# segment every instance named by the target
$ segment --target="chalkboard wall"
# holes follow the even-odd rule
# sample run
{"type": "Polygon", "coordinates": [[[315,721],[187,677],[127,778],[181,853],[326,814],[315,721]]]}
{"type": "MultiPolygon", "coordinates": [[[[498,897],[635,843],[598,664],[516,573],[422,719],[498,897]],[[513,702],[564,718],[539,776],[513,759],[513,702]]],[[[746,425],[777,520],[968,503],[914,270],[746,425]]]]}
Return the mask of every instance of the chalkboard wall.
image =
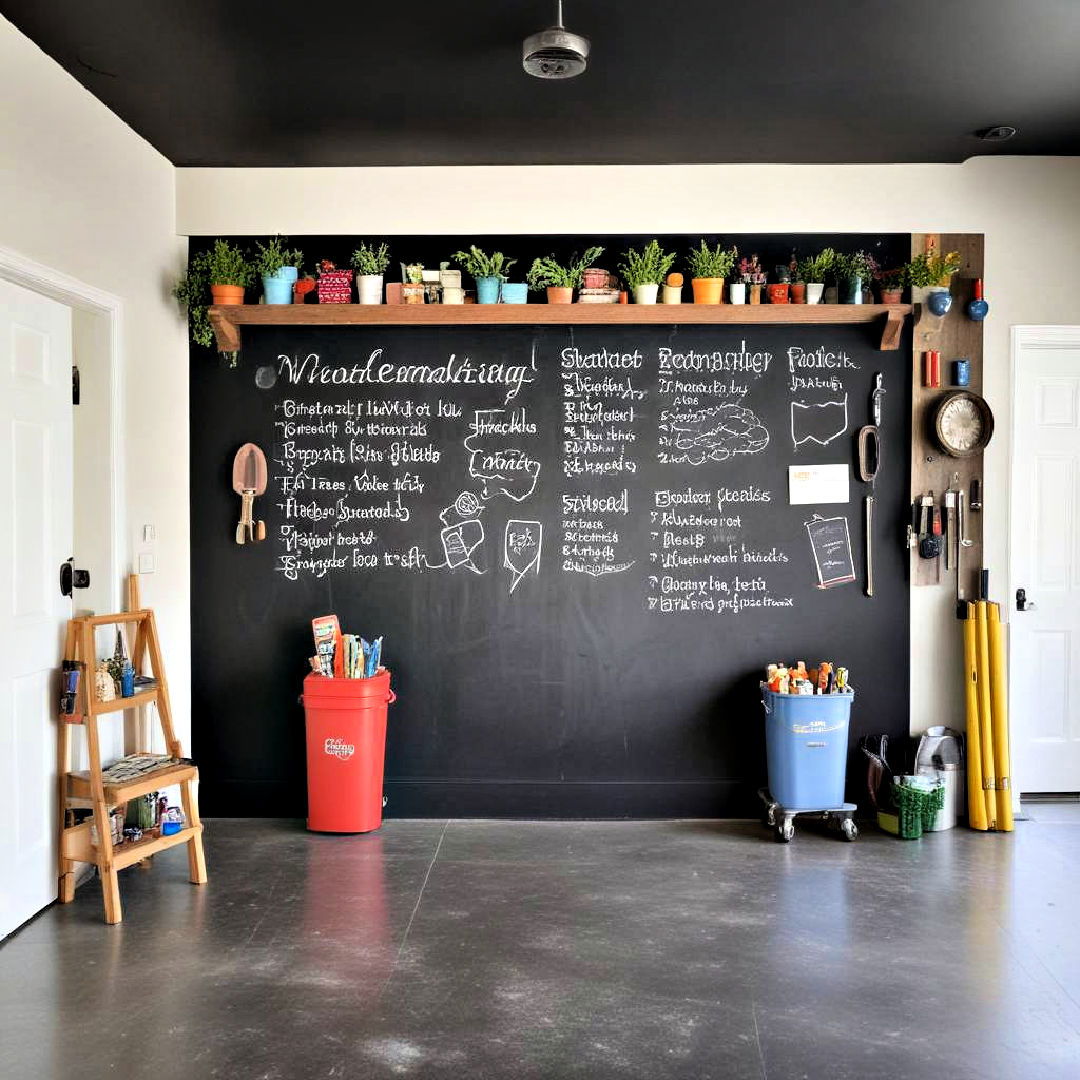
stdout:
{"type": "MultiPolygon", "coordinates": [[[[207,815],[303,815],[305,802],[303,714],[298,704],[315,615],[337,613],[345,631],[383,638],[398,700],[391,710],[387,754],[388,816],[722,816],[752,812],[765,767],[758,676],[768,659],[827,658],[848,665],[858,690],[851,731],[907,735],[909,606],[902,538],[908,478],[910,336],[895,353],[878,351],[879,326],[673,327],[245,328],[240,367],[227,370],[209,350],[191,349],[193,737],[207,815]],[[887,388],[875,547],[876,597],[863,596],[862,486],[852,471],[855,431],[866,422],[873,373],[881,371],[887,388]],[[240,547],[233,540],[240,502],[230,487],[233,454],[248,440],[266,450],[271,482],[256,511],[267,523],[268,542],[240,547]],[[807,522],[846,517],[857,581],[822,590],[807,522]],[[789,465],[848,465],[851,498],[846,504],[788,505],[789,465]]],[[[908,237],[724,237],[772,264],[825,245],[872,248],[885,263],[902,261],[908,237]]],[[[528,264],[535,254],[583,249],[592,237],[479,238],[528,264]]],[[[435,265],[469,238],[387,238],[396,254],[435,265]]],[[[312,261],[327,254],[345,264],[353,238],[294,238],[312,261]]],[[[597,237],[616,253],[641,237],[597,237]]],[[[849,797],[860,797],[860,769],[849,769],[849,797]]],[[[661,238],[682,253],[697,236],[661,238]]],[[[843,521],[823,530],[842,537],[843,521]]]]}

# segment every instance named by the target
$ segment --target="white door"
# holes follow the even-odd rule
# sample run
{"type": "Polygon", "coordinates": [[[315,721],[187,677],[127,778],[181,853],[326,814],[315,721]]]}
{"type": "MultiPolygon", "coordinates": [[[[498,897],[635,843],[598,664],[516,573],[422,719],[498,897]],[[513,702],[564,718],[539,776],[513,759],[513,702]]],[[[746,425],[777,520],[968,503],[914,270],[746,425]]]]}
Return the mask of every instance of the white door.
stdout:
{"type": "Polygon", "coordinates": [[[72,471],[71,312],[66,306],[0,280],[0,936],[8,934],[56,898],[57,879],[56,676],[70,604],[59,592],[59,567],[72,553],[72,471]]]}
{"type": "Polygon", "coordinates": [[[1080,662],[1080,327],[1017,327],[1013,334],[1013,388],[1010,574],[1010,708],[1013,773],[1022,792],[1080,792],[1080,690],[1077,683],[1077,666],[1080,662]],[[1021,588],[1026,594],[1025,610],[1019,610],[1016,593],[1021,588]]]}

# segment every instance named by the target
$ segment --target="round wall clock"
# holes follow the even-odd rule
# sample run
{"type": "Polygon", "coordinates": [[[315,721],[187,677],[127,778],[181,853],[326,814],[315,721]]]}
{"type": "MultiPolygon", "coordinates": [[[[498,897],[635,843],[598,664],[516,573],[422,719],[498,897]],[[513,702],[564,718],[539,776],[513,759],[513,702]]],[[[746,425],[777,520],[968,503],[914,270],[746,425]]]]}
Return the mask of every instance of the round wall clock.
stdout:
{"type": "Polygon", "coordinates": [[[931,421],[935,438],[941,449],[950,456],[959,458],[972,456],[982,451],[989,442],[994,430],[994,419],[990,408],[982,397],[970,391],[960,390],[943,395],[931,408],[931,421]]]}

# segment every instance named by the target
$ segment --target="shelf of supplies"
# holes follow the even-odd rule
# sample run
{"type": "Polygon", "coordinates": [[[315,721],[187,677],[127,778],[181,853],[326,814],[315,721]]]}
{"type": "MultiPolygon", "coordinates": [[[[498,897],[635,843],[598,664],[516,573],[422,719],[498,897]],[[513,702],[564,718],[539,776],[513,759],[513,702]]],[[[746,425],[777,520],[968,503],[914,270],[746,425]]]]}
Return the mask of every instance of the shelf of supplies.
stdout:
{"type": "Polygon", "coordinates": [[[367,326],[588,325],[831,325],[884,322],[880,349],[897,350],[905,318],[912,312],[912,304],[855,304],[699,305],[537,304],[449,305],[399,305],[313,304],[212,306],[207,309],[220,352],[237,352],[241,347],[241,326],[367,326]]]}
{"type": "Polygon", "coordinates": [[[182,827],[178,832],[168,835],[155,835],[145,836],[136,842],[128,840],[113,849],[112,863],[116,870],[122,869],[168,848],[187,842],[202,831],[202,826],[182,827]]]}
{"type": "MultiPolygon", "coordinates": [[[[115,806],[144,794],[197,778],[197,767],[189,763],[178,763],[148,772],[130,780],[113,783],[103,782],[103,789],[106,803],[110,806],[115,806]]],[[[88,770],[80,772],[67,772],[66,794],[68,798],[89,799],[93,796],[90,774],[88,770]]]]}

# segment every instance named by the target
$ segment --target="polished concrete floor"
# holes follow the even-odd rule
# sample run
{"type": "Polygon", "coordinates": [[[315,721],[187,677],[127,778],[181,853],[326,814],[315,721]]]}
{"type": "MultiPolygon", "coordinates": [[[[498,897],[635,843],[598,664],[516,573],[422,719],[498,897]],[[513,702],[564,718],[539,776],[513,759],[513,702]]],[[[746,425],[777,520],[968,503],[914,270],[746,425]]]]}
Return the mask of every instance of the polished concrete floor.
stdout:
{"type": "Polygon", "coordinates": [[[210,885],[190,887],[179,848],[122,877],[125,922],[114,929],[102,925],[98,883],[82,886],[73,905],[49,909],[0,946],[0,1076],[8,1080],[120,1077],[130,1080],[369,1078],[688,1078],[806,1080],[1051,1080],[1080,1078],[1080,807],[1035,806],[1013,835],[978,835],[959,830],[908,843],[870,832],[851,845],[804,828],[789,847],[775,844],[757,824],[732,822],[568,823],[392,821],[365,837],[314,836],[294,822],[219,820],[207,823],[210,885]]]}

